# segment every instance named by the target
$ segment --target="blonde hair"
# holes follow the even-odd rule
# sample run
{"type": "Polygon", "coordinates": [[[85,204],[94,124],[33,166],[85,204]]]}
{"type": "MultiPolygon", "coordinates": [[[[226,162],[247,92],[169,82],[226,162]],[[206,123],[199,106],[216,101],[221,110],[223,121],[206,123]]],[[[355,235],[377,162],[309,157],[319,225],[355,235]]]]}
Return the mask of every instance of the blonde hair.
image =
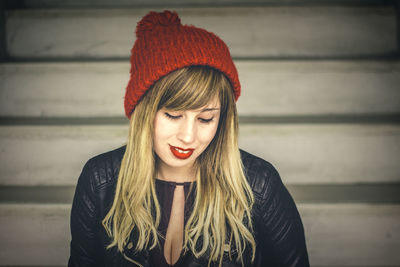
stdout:
{"type": "Polygon", "coordinates": [[[126,149],[121,165],[113,204],[102,223],[112,241],[107,248],[117,246],[122,253],[132,231],[137,235],[136,251],[151,249],[159,244],[157,230],[160,220],[160,206],[157,199],[155,187],[156,157],[153,148],[153,125],[156,112],[163,107],[174,110],[198,109],[208,104],[215,96],[219,97],[221,108],[219,124],[216,134],[208,147],[196,160],[197,171],[196,176],[197,186],[193,211],[185,226],[183,247],[186,253],[189,249],[196,258],[206,254],[209,258],[208,265],[217,261],[221,267],[227,242],[230,252],[233,247],[238,251],[237,260],[243,264],[243,254],[246,248],[251,250],[251,261],[254,261],[256,244],[253,235],[251,214],[254,198],[244,174],[238,146],[238,118],[232,88],[228,80],[221,72],[206,66],[192,66],[177,70],[160,79],[148,90],[131,115],[129,134],[126,149]]]}

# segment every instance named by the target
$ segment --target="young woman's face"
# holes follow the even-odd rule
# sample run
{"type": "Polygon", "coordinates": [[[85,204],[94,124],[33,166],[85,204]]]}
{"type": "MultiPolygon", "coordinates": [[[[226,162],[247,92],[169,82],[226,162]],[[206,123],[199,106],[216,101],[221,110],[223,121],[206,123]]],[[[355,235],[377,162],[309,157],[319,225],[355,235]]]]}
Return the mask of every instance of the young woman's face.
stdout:
{"type": "MultiPolygon", "coordinates": [[[[198,156],[205,150],[215,136],[218,126],[220,115],[220,104],[217,97],[207,105],[197,110],[176,111],[163,108],[156,113],[154,124],[154,149],[160,160],[158,167],[167,170],[190,170],[198,156]]],[[[172,179],[175,177],[167,177],[172,179]]]]}

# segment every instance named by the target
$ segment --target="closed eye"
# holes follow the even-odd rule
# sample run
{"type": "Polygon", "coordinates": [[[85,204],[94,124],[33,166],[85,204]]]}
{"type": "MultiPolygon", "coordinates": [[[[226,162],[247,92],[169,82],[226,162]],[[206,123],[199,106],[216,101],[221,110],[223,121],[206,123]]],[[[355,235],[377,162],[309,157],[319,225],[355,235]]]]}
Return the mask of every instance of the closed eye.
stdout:
{"type": "Polygon", "coordinates": [[[165,112],[166,117],[173,120],[179,119],[181,116],[181,115],[176,116],[172,115],[167,112],[165,112]]]}
{"type": "Polygon", "coordinates": [[[199,120],[203,123],[209,123],[215,118],[213,117],[209,119],[207,119],[199,118],[199,120]]]}
{"type": "MultiPolygon", "coordinates": [[[[182,115],[171,115],[170,113],[166,112],[164,113],[166,116],[166,117],[172,120],[176,120],[182,117],[182,115]]],[[[211,122],[212,120],[213,122],[214,117],[213,117],[209,119],[199,118],[199,120],[201,123],[205,123],[206,124],[211,122]]]]}

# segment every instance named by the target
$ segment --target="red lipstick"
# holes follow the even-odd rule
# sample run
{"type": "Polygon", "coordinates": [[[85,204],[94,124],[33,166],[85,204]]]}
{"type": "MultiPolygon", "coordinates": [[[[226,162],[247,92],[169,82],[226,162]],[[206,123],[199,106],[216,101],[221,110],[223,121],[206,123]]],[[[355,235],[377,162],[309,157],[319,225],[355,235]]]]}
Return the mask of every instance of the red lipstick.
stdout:
{"type": "Polygon", "coordinates": [[[184,148],[175,147],[170,145],[170,149],[174,156],[178,158],[179,159],[185,159],[189,158],[192,154],[194,150],[195,149],[182,149],[184,148]]]}

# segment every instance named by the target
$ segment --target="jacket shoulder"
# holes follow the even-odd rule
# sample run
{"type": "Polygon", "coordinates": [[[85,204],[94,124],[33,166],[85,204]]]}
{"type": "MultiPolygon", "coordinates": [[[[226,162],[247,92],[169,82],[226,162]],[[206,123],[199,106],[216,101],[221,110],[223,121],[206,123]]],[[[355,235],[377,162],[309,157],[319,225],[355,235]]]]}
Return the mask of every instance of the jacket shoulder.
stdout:
{"type": "Polygon", "coordinates": [[[255,197],[255,201],[252,212],[254,221],[255,238],[259,243],[258,257],[262,258],[262,266],[309,266],[308,255],[305,240],[304,230],[300,215],[295,204],[294,200],[284,185],[277,171],[272,164],[262,159],[248,153],[240,150],[245,173],[255,197]]]}
{"type": "Polygon", "coordinates": [[[269,162],[261,158],[251,154],[243,150],[240,150],[241,158],[244,170],[245,175],[249,184],[252,189],[254,194],[259,198],[265,199],[269,194],[269,188],[274,185],[281,183],[281,179],[279,174],[275,167],[269,162]]]}
{"type": "Polygon", "coordinates": [[[126,144],[116,149],[106,152],[100,154],[93,157],[88,160],[83,168],[86,173],[90,174],[91,178],[91,182],[94,188],[98,187],[111,182],[115,182],[117,180],[122,159],[126,149],[126,144]]]}

